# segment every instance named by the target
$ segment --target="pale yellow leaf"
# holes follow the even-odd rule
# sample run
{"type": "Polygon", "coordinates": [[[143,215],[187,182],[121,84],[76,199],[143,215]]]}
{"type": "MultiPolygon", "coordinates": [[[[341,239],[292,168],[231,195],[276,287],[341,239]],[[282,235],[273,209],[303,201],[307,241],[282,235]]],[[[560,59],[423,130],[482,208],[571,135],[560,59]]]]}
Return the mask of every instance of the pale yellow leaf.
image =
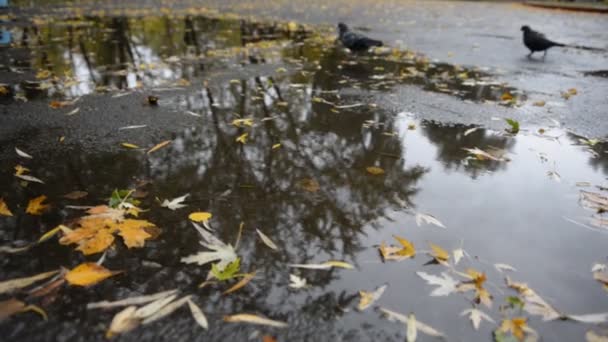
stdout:
{"type": "Polygon", "coordinates": [[[252,272],[247,274],[238,282],[223,293],[225,295],[232,293],[238,290],[243,287],[251,281],[255,276],[256,272],[252,272]]]}
{"type": "Polygon", "coordinates": [[[37,282],[48,278],[58,273],[58,269],[53,271],[45,272],[40,274],[28,277],[18,278],[1,282],[0,283],[0,294],[9,293],[23,288],[33,284],[37,282]]]}
{"type": "Polygon", "coordinates": [[[262,325],[270,326],[278,328],[284,328],[288,326],[288,324],[284,322],[273,320],[263,317],[251,314],[234,314],[236,315],[224,316],[223,320],[226,322],[239,322],[255,324],[262,325]]]}
{"type": "Polygon", "coordinates": [[[367,167],[366,170],[369,174],[376,175],[381,175],[385,173],[385,172],[382,168],[374,166],[369,166],[371,167],[367,167]]]}
{"type": "Polygon", "coordinates": [[[147,154],[150,154],[168,145],[172,142],[171,140],[167,140],[158,144],[151,148],[147,151],[147,154]]]}
{"type": "MultiPolygon", "coordinates": [[[[128,143],[121,143],[121,147],[122,146],[126,148],[133,149],[137,149],[140,147],[134,144],[128,143]]],[[[150,151],[147,153],[151,153],[150,151]]]]}
{"type": "Polygon", "coordinates": [[[256,231],[261,239],[264,243],[265,245],[274,250],[278,250],[278,248],[276,244],[267,236],[264,234],[258,229],[256,229],[256,231]]]}
{"type": "Polygon", "coordinates": [[[247,141],[248,133],[245,133],[241,135],[234,140],[237,142],[241,142],[239,143],[245,144],[247,141]]]}

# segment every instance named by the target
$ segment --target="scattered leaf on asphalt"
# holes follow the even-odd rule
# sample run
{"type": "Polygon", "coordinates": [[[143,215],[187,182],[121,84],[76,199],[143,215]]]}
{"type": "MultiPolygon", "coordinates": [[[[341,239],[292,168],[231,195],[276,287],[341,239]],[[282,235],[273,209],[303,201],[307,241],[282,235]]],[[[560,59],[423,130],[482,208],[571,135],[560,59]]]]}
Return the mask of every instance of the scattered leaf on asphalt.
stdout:
{"type": "Polygon", "coordinates": [[[145,318],[142,322],[143,325],[146,325],[163,318],[171,314],[184,305],[190,300],[191,296],[192,295],[188,295],[172,302],[164,306],[159,310],[153,314],[145,318]]]}
{"type": "Polygon", "coordinates": [[[112,302],[105,301],[87,304],[87,309],[96,309],[101,308],[106,309],[116,307],[137,305],[144,304],[168,297],[177,293],[178,290],[175,289],[161,292],[149,295],[130,297],[125,299],[112,302]]]}
{"type": "Polygon", "coordinates": [[[451,277],[446,273],[442,273],[441,277],[433,275],[423,272],[417,272],[415,273],[424,280],[430,285],[439,286],[431,292],[429,296],[447,296],[452,293],[456,291],[456,286],[460,283],[451,277]]]}
{"type": "Polygon", "coordinates": [[[111,271],[102,266],[95,263],[86,262],[79,265],[73,269],[68,272],[65,277],[69,284],[73,285],[82,286],[88,286],[96,284],[108,278],[122,272],[120,271],[111,271]]]}
{"type": "Polygon", "coordinates": [[[352,269],[355,267],[350,264],[346,262],[340,261],[329,261],[319,264],[289,264],[288,266],[297,268],[314,269],[320,269],[325,270],[330,269],[333,267],[343,268],[348,269],[352,269]]]}
{"type": "Polygon", "coordinates": [[[17,177],[21,179],[26,181],[39,183],[44,184],[44,182],[38,178],[35,177],[30,175],[20,174],[15,174],[15,177],[17,177]]]}
{"type": "Polygon", "coordinates": [[[357,309],[361,312],[369,307],[382,296],[388,285],[383,285],[370,292],[366,291],[359,291],[360,299],[357,309]]]}
{"type": "Polygon", "coordinates": [[[46,312],[41,308],[35,305],[27,305],[23,302],[14,298],[0,302],[0,322],[13,315],[16,314],[29,311],[33,311],[39,314],[44,320],[48,319],[46,312]]]}
{"type": "Polygon", "coordinates": [[[173,141],[171,140],[167,140],[160,143],[159,143],[153,147],[149,149],[149,150],[145,153],[150,154],[168,145],[173,141]]]}
{"type": "Polygon", "coordinates": [[[190,299],[188,299],[187,302],[192,315],[192,316],[199,325],[206,330],[208,329],[208,322],[202,310],[190,299]]]}
{"type": "Polygon", "coordinates": [[[128,143],[121,143],[121,147],[122,146],[126,148],[133,149],[137,149],[140,147],[134,144],[128,143]]]}
{"type": "Polygon", "coordinates": [[[106,334],[106,338],[111,338],[116,335],[130,331],[134,329],[139,326],[141,322],[139,318],[135,317],[135,313],[137,309],[135,306],[129,306],[118,313],[114,316],[112,320],[109,328],[106,334]]]}
{"type": "Polygon", "coordinates": [[[0,282],[0,294],[10,293],[23,288],[31,285],[37,282],[48,278],[60,272],[56,270],[55,271],[51,271],[28,277],[18,278],[0,282]]]}
{"type": "Polygon", "coordinates": [[[278,250],[278,248],[276,244],[267,236],[264,234],[258,229],[256,229],[256,231],[259,236],[264,243],[265,245],[274,250],[278,250]]]}
{"type": "Polygon", "coordinates": [[[240,142],[242,144],[246,144],[248,135],[248,133],[245,133],[239,136],[235,139],[236,142],[240,142]]]}
{"type": "Polygon", "coordinates": [[[238,322],[255,324],[262,325],[270,326],[280,328],[284,328],[288,326],[288,324],[284,322],[273,320],[263,317],[251,314],[236,314],[234,315],[224,316],[223,320],[226,322],[238,322]]]}
{"type": "Polygon", "coordinates": [[[40,196],[30,200],[26,209],[26,213],[33,215],[42,215],[50,206],[47,204],[42,203],[45,202],[47,198],[44,194],[40,196]]]}
{"type": "Polygon", "coordinates": [[[0,198],[0,215],[7,216],[13,216],[12,212],[10,210],[5,202],[3,198],[0,198]]]}

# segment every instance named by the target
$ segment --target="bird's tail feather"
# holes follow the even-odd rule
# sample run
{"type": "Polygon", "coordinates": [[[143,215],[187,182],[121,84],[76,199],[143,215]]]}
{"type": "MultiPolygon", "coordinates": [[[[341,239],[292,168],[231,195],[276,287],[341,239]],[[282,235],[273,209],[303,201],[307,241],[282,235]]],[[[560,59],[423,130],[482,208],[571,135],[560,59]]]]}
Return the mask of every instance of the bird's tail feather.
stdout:
{"type": "Polygon", "coordinates": [[[367,38],[365,41],[365,43],[371,47],[372,46],[376,46],[380,47],[383,46],[383,42],[381,41],[367,38]]]}

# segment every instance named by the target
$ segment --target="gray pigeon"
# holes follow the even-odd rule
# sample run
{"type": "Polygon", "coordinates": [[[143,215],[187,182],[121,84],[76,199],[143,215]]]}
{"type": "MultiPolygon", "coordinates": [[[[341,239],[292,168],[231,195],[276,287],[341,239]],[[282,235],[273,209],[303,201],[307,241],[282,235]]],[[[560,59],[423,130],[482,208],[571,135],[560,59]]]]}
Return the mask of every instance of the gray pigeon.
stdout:
{"type": "Polygon", "coordinates": [[[352,51],[365,51],[369,50],[372,46],[381,46],[383,45],[382,41],[372,39],[365,36],[361,34],[350,31],[347,25],[343,23],[338,23],[339,38],[340,42],[347,48],[352,51]]]}
{"type": "Polygon", "coordinates": [[[521,27],[521,31],[523,31],[523,41],[526,47],[530,50],[530,54],[528,54],[528,57],[531,57],[534,52],[540,51],[544,51],[543,59],[545,57],[549,48],[556,46],[566,46],[566,45],[552,41],[546,38],[545,35],[539,32],[533,30],[528,26],[526,25],[521,27]]]}

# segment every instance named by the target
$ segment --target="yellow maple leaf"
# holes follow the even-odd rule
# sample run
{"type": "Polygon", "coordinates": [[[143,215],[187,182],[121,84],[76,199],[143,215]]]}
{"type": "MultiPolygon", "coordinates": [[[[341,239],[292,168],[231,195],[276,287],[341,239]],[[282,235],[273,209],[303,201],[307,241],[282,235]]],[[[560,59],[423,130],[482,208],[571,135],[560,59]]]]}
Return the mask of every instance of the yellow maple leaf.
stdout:
{"type": "Polygon", "coordinates": [[[367,167],[366,170],[367,172],[373,175],[381,175],[385,173],[385,172],[382,168],[374,166],[369,166],[371,167],[367,167]]]}
{"type": "Polygon", "coordinates": [[[13,216],[12,212],[9,209],[3,198],[0,198],[0,215],[7,216],[13,216]]]}
{"type": "Polygon", "coordinates": [[[196,222],[205,222],[209,220],[212,216],[212,214],[208,212],[194,212],[189,215],[189,219],[196,222]]]}
{"type": "Polygon", "coordinates": [[[507,319],[503,320],[499,328],[500,331],[504,333],[511,332],[513,336],[514,336],[520,341],[524,341],[525,331],[527,327],[527,319],[523,317],[515,317],[511,319],[507,319]]]}
{"type": "Polygon", "coordinates": [[[88,263],[83,263],[66,273],[65,278],[68,283],[72,285],[83,286],[88,286],[93,285],[103,280],[116,274],[120,273],[120,271],[111,271],[102,266],[95,263],[87,262],[88,263]]]}
{"type": "Polygon", "coordinates": [[[244,144],[246,143],[248,135],[248,133],[245,133],[243,134],[238,137],[237,137],[235,141],[244,144]]]}
{"type": "Polygon", "coordinates": [[[125,244],[128,248],[137,247],[143,247],[146,239],[152,238],[152,235],[146,231],[146,228],[151,228],[156,226],[148,221],[142,220],[126,219],[118,225],[119,235],[122,237],[125,244]]]}
{"type": "Polygon", "coordinates": [[[80,250],[84,255],[89,255],[99,253],[104,251],[112,245],[115,239],[111,229],[104,228],[96,231],[90,238],[81,240],[76,250],[80,250]]]}
{"type": "Polygon", "coordinates": [[[48,204],[43,204],[43,202],[48,198],[44,195],[40,196],[30,200],[26,209],[26,213],[28,213],[32,215],[40,215],[50,207],[48,204]]]}
{"type": "Polygon", "coordinates": [[[395,235],[393,237],[404,247],[395,254],[405,257],[411,257],[415,255],[415,249],[413,244],[409,241],[408,240],[395,235]]]}
{"type": "Polygon", "coordinates": [[[446,263],[449,259],[449,253],[445,250],[437,245],[433,244],[434,243],[429,243],[429,247],[430,246],[432,251],[431,251],[430,255],[434,258],[435,258],[437,262],[442,263],[446,263]]]}
{"type": "Polygon", "coordinates": [[[30,170],[27,168],[21,165],[17,165],[14,167],[15,171],[15,175],[22,175],[29,172],[30,170]]]}
{"type": "Polygon", "coordinates": [[[236,126],[237,127],[247,126],[252,127],[253,125],[253,119],[251,118],[246,118],[244,119],[236,119],[232,121],[232,125],[236,126]]]}

